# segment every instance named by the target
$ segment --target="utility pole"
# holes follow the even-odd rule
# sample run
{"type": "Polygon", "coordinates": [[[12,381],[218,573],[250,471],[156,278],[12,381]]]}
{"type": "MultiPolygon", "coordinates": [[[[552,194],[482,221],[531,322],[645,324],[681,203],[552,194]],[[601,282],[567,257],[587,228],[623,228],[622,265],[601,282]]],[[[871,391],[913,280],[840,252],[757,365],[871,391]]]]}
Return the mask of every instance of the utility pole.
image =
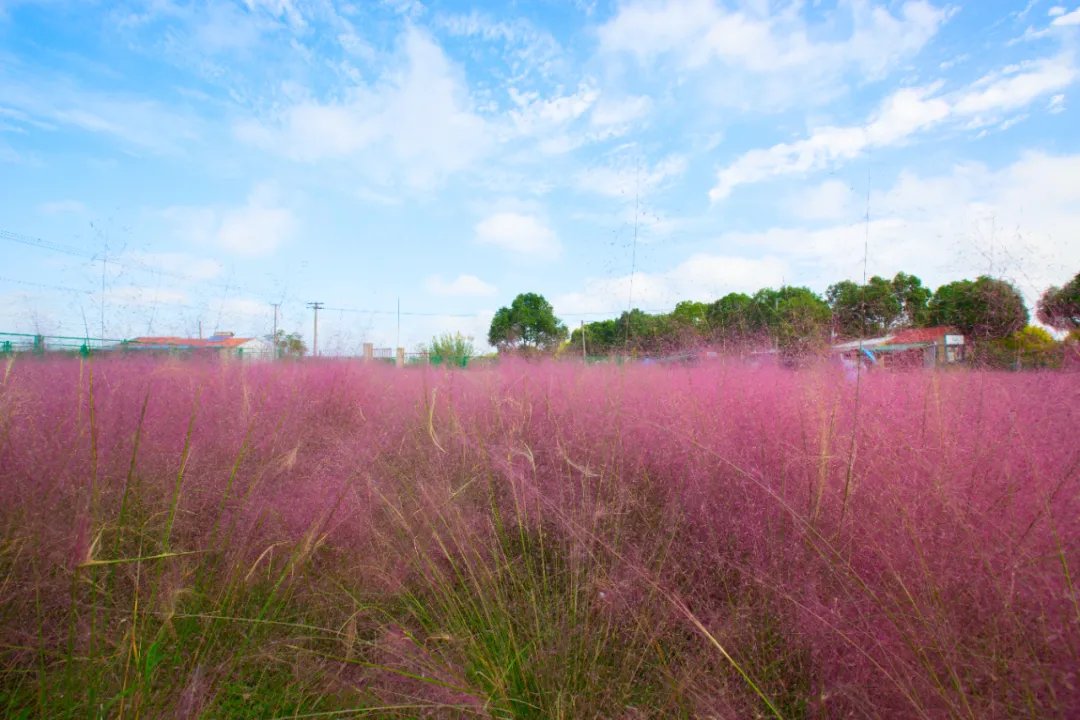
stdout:
{"type": "Polygon", "coordinates": [[[314,309],[314,322],[313,345],[313,357],[318,357],[318,311],[324,307],[324,302],[307,302],[307,307],[314,309]]]}
{"type": "Polygon", "coordinates": [[[583,363],[587,363],[586,341],[585,334],[585,325],[583,320],[581,320],[580,328],[582,344],[583,363]]]}
{"type": "Polygon", "coordinates": [[[281,304],[280,302],[276,303],[270,303],[274,309],[273,320],[273,330],[271,338],[271,341],[273,349],[273,357],[276,358],[280,357],[279,342],[277,335],[278,319],[278,310],[281,304]]]}

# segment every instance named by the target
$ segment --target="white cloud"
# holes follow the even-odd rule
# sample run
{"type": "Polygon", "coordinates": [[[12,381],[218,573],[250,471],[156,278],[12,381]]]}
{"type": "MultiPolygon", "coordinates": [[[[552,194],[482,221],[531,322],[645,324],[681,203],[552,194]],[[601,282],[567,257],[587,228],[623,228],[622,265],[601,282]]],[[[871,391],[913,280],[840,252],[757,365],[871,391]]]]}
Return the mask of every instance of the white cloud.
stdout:
{"type": "Polygon", "coordinates": [[[134,96],[88,90],[65,77],[24,68],[14,62],[0,65],[0,95],[7,107],[3,115],[16,127],[27,125],[35,129],[56,130],[61,127],[79,130],[87,133],[109,136],[127,148],[162,153],[177,153],[189,148],[199,139],[203,125],[201,120],[181,107],[168,107],[156,101],[134,96]]]}
{"type": "Polygon", "coordinates": [[[235,132],[242,140],[302,162],[364,157],[363,168],[378,168],[378,177],[399,177],[414,187],[426,187],[450,173],[464,169],[486,152],[491,136],[484,120],[473,112],[465,81],[432,38],[417,29],[409,28],[401,39],[401,68],[387,73],[375,84],[350,87],[341,100],[324,101],[309,99],[294,103],[268,120],[247,120],[236,125],[235,132]]]}
{"type": "Polygon", "coordinates": [[[461,274],[451,281],[447,282],[439,275],[429,276],[425,282],[425,287],[430,294],[439,296],[458,297],[485,297],[493,295],[497,292],[497,288],[474,275],[468,274],[461,274]]]}
{"type": "Polygon", "coordinates": [[[1047,13],[1049,17],[1058,17],[1066,14],[1067,10],[1065,7],[1059,6],[1054,6],[1049,9],[1047,13]]]}
{"type": "Polygon", "coordinates": [[[647,96],[637,96],[633,95],[617,98],[613,98],[605,95],[596,103],[590,116],[590,123],[595,126],[604,127],[626,127],[646,116],[652,107],[652,100],[647,96]]]}
{"type": "Polygon", "coordinates": [[[296,228],[296,223],[292,210],[281,205],[276,187],[268,182],[253,189],[244,205],[224,210],[211,207],[176,206],[165,209],[161,215],[173,226],[175,236],[184,241],[216,246],[233,254],[252,257],[270,254],[291,238],[296,228]]]}
{"type": "Polygon", "coordinates": [[[825,40],[822,29],[807,22],[800,2],[777,9],[765,3],[743,3],[735,10],[713,0],[637,0],[623,4],[614,17],[599,29],[601,53],[608,57],[630,56],[646,68],[674,66],[679,73],[706,71],[709,83],[722,89],[714,96],[722,102],[740,104],[757,99],[784,106],[796,101],[819,101],[835,94],[848,74],[863,82],[881,77],[917,54],[936,33],[952,12],[919,0],[904,1],[895,15],[883,6],[866,2],[840,3],[837,13],[850,13],[850,17],[838,18],[837,22],[850,22],[851,34],[836,40],[825,40]]]}
{"type": "Polygon", "coordinates": [[[1047,107],[1048,111],[1053,114],[1057,114],[1065,110],[1065,102],[1066,96],[1063,94],[1056,94],[1051,97],[1047,107]]]}
{"type": "Polygon", "coordinates": [[[618,314],[628,307],[628,301],[635,307],[654,311],[671,309],[678,302],[684,300],[712,301],[730,292],[753,292],[764,286],[776,286],[782,284],[786,266],[781,260],[772,256],[753,258],[703,253],[692,256],[669,270],[656,273],[637,272],[633,274],[612,278],[591,278],[586,280],[582,290],[557,296],[552,300],[556,313],[577,314],[618,314]]]}
{"type": "Polygon", "coordinates": [[[561,255],[562,247],[555,233],[542,221],[535,216],[512,212],[501,212],[492,215],[479,222],[476,227],[476,241],[481,244],[495,246],[519,255],[541,259],[555,259],[561,255]]]}
{"type": "Polygon", "coordinates": [[[1069,13],[1058,16],[1051,22],[1052,26],[1061,27],[1080,25],[1080,6],[1078,8],[1069,13]]]}
{"type": "Polygon", "coordinates": [[[291,211],[284,208],[263,206],[260,202],[254,201],[225,215],[217,234],[217,240],[224,249],[239,255],[253,256],[270,254],[280,246],[293,232],[294,222],[291,211]]]}
{"type": "Polygon", "coordinates": [[[917,132],[941,121],[949,115],[949,104],[943,100],[929,97],[938,87],[931,86],[923,88],[907,88],[897,91],[884,102],[874,116],[864,126],[834,127],[823,127],[814,131],[805,139],[789,143],[781,143],[766,149],[755,149],[744,154],[719,172],[717,183],[709,193],[710,199],[716,201],[726,199],[737,186],[763,181],[778,176],[809,172],[822,169],[859,156],[867,147],[894,144],[917,132]]]}
{"type": "Polygon", "coordinates": [[[506,49],[506,62],[514,82],[535,73],[544,79],[549,76],[561,65],[563,53],[561,46],[552,35],[537,28],[531,23],[523,19],[505,20],[496,20],[485,14],[474,10],[467,15],[440,15],[436,17],[437,25],[451,35],[478,39],[491,43],[501,43],[506,49]]]}
{"type": "Polygon", "coordinates": [[[989,112],[996,112],[1024,107],[1037,98],[1054,91],[1068,86],[1076,79],[1077,70],[1068,57],[1061,57],[1033,62],[1010,73],[998,73],[986,76],[975,83],[973,87],[959,96],[952,107],[955,114],[974,116],[989,112]]]}
{"type": "Polygon", "coordinates": [[[1080,186],[1073,180],[1080,175],[1080,155],[1053,156],[1033,153],[995,172],[980,164],[959,164],[946,174],[930,176],[903,173],[893,186],[870,196],[871,222],[853,220],[826,227],[776,227],[758,232],[725,233],[718,241],[724,247],[772,254],[787,259],[792,270],[788,280],[820,290],[843,278],[860,279],[862,274],[864,241],[869,237],[868,273],[890,276],[901,270],[919,275],[928,285],[936,286],[954,279],[986,273],[1012,279],[1025,294],[1030,307],[1045,287],[1065,281],[1080,267],[1080,244],[1070,241],[1080,235],[1080,186]]]}
{"type": "Polygon", "coordinates": [[[804,220],[813,221],[834,221],[852,217],[853,213],[857,212],[855,196],[848,184],[839,180],[829,180],[800,191],[789,201],[788,206],[793,215],[804,220]]]}
{"type": "Polygon", "coordinates": [[[967,121],[969,127],[977,128],[999,121],[999,113],[1026,106],[1039,97],[1070,85],[1077,78],[1077,71],[1068,57],[1063,56],[1030,63],[1011,72],[1001,72],[986,76],[965,89],[945,95],[939,95],[940,83],[918,88],[903,88],[887,98],[863,126],[829,127],[817,128],[805,139],[747,152],[719,171],[716,185],[710,191],[710,200],[717,201],[727,198],[736,187],[786,175],[807,173],[834,166],[861,155],[868,148],[890,146],[905,142],[917,134],[950,120],[967,121]]]}
{"type": "Polygon", "coordinates": [[[245,4],[251,12],[263,11],[278,19],[284,19],[293,27],[298,29],[306,27],[306,23],[302,14],[297,8],[293,0],[245,0],[245,4]]]}
{"type": "Polygon", "coordinates": [[[522,92],[510,87],[509,92],[510,98],[516,108],[510,111],[509,118],[518,135],[529,136],[560,128],[584,115],[595,104],[600,92],[589,83],[582,83],[575,92],[546,98],[535,92],[522,92]]]}
{"type": "Polygon", "coordinates": [[[637,194],[647,194],[664,185],[667,181],[680,177],[686,170],[687,162],[685,157],[678,155],[669,155],[652,166],[642,168],[627,161],[607,165],[588,168],[578,173],[576,181],[577,187],[581,190],[611,197],[633,197],[637,194]]]}

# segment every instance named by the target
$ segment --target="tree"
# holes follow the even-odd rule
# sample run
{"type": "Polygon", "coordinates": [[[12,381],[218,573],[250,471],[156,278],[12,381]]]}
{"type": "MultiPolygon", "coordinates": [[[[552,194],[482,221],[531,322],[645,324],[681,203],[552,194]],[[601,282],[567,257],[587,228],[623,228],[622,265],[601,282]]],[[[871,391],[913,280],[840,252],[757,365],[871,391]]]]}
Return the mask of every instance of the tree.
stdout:
{"type": "Polygon", "coordinates": [[[926,324],[928,319],[928,303],[932,295],[931,291],[923,286],[920,278],[899,271],[892,280],[893,292],[901,308],[900,316],[896,319],[896,324],[908,327],[922,326],[926,324]]]}
{"type": "Polygon", "coordinates": [[[771,329],[780,349],[790,355],[803,354],[819,348],[826,343],[828,326],[831,319],[830,306],[808,288],[784,286],[772,296],[774,305],[772,311],[774,320],[771,329]]]}
{"type": "Polygon", "coordinates": [[[552,305],[542,296],[536,293],[524,293],[518,295],[508,307],[499,308],[492,321],[488,336],[489,343],[503,351],[519,349],[525,351],[549,351],[555,348],[567,335],[566,327],[554,314],[552,305]]]}
{"type": "Polygon", "coordinates": [[[842,281],[829,287],[825,295],[832,310],[835,324],[841,335],[854,337],[883,334],[896,327],[921,324],[925,318],[927,301],[931,293],[923,287],[919,278],[900,272],[890,281],[875,275],[863,286],[848,280],[842,281]]]}
{"type": "Polygon", "coordinates": [[[708,306],[707,313],[708,325],[719,338],[728,341],[743,341],[751,334],[752,326],[751,312],[754,300],[746,294],[733,292],[726,295],[708,306]]]}
{"type": "MultiPolygon", "coordinates": [[[[618,347],[622,347],[625,340],[625,331],[620,336],[620,323],[615,318],[587,323],[583,325],[586,343],[586,351],[591,354],[601,354],[613,351],[618,347]]],[[[582,328],[573,330],[570,341],[575,348],[580,348],[582,328]]]]}
{"type": "Polygon", "coordinates": [[[964,280],[953,282],[938,288],[929,302],[929,319],[932,324],[952,326],[974,339],[994,339],[1006,337],[1028,325],[1029,314],[1019,291],[1006,281],[981,275],[976,281],[964,280]]]}
{"type": "Polygon", "coordinates": [[[299,333],[295,332],[286,335],[283,329],[279,329],[275,335],[269,338],[273,344],[278,357],[295,358],[303,357],[307,352],[307,348],[299,333]]]}
{"type": "Polygon", "coordinates": [[[1013,369],[1056,368],[1061,366],[1063,353],[1061,345],[1043,328],[1030,325],[1006,337],[988,341],[983,344],[979,352],[980,360],[994,367],[1013,369]]]}
{"type": "Polygon", "coordinates": [[[703,302],[689,301],[682,301],[677,304],[675,308],[670,314],[670,320],[679,326],[698,329],[707,327],[708,323],[708,311],[709,305],[703,302]]]}
{"type": "Polygon", "coordinates": [[[432,364],[448,366],[465,367],[471,357],[475,356],[475,351],[471,337],[464,336],[459,332],[452,333],[446,333],[433,338],[428,349],[429,357],[432,364]]]}
{"type": "Polygon", "coordinates": [[[1037,316],[1040,321],[1053,328],[1065,332],[1069,332],[1080,328],[1080,272],[1073,279],[1061,287],[1050,287],[1043,294],[1038,302],[1037,309],[1037,316]]]}

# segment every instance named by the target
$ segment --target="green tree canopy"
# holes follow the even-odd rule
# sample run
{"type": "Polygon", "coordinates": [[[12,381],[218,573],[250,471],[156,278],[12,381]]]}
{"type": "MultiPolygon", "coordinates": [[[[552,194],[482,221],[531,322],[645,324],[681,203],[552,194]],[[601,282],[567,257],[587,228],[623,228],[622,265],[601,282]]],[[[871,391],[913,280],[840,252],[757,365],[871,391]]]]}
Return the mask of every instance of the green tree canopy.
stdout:
{"type": "Polygon", "coordinates": [[[1074,278],[1062,287],[1050,287],[1042,294],[1037,307],[1037,316],[1039,320],[1049,326],[1062,331],[1069,332],[1080,328],[1080,272],[1074,278]]]}
{"type": "Polygon", "coordinates": [[[1010,369],[1036,369],[1060,367],[1062,360],[1061,345],[1043,328],[1030,325],[1010,335],[984,343],[979,350],[980,360],[991,366],[1010,369]]]}
{"type": "Polygon", "coordinates": [[[465,367],[469,359],[475,355],[475,350],[471,338],[465,336],[458,332],[452,333],[445,333],[432,339],[428,352],[432,364],[450,366],[465,367]]]}
{"type": "MultiPolygon", "coordinates": [[[[828,304],[808,288],[785,286],[774,292],[772,313],[769,328],[780,349],[790,354],[799,354],[814,350],[826,343],[831,314],[828,304]]],[[[763,308],[763,312],[769,309],[763,308]]]]}
{"type": "Polygon", "coordinates": [[[278,357],[298,358],[304,356],[307,352],[307,347],[299,333],[295,332],[286,335],[284,330],[279,329],[276,334],[270,338],[275,348],[276,353],[278,357]]]}
{"type": "Polygon", "coordinates": [[[552,305],[540,294],[530,292],[517,295],[509,307],[499,308],[492,321],[488,336],[489,343],[503,351],[519,349],[527,351],[534,350],[553,350],[567,335],[566,327],[554,314],[552,305]]]}
{"type": "Polygon", "coordinates": [[[965,334],[976,339],[987,339],[1004,338],[1028,325],[1029,314],[1021,295],[1015,287],[1006,281],[981,275],[976,281],[966,280],[956,281],[942,286],[935,292],[929,303],[929,321],[935,325],[947,325],[955,327],[965,334]]]}
{"type": "Polygon", "coordinates": [[[840,334],[849,337],[880,335],[897,327],[925,324],[927,303],[931,293],[923,285],[918,277],[900,272],[891,281],[877,276],[872,277],[864,286],[848,280],[842,281],[829,287],[826,293],[826,298],[832,310],[835,324],[840,334]]]}
{"type": "MultiPolygon", "coordinates": [[[[611,319],[587,323],[583,326],[585,339],[586,352],[590,354],[603,354],[623,345],[626,332],[622,332],[619,320],[611,319]]],[[[582,329],[578,328],[573,331],[570,341],[576,348],[580,348],[582,341],[581,337],[582,329]]]]}
{"type": "Polygon", "coordinates": [[[921,279],[916,276],[898,272],[892,280],[893,292],[901,308],[901,313],[896,322],[900,325],[908,327],[925,326],[928,320],[928,303],[932,295],[931,291],[923,286],[921,279]]]}
{"type": "Polygon", "coordinates": [[[709,305],[703,302],[689,301],[682,301],[677,304],[675,308],[670,314],[670,318],[673,323],[679,326],[700,329],[707,327],[708,323],[708,315],[709,305]]]}
{"type": "Polygon", "coordinates": [[[709,305],[707,311],[708,324],[715,334],[721,338],[728,340],[738,340],[748,337],[752,330],[752,312],[753,300],[748,294],[732,292],[726,295],[709,305]]]}

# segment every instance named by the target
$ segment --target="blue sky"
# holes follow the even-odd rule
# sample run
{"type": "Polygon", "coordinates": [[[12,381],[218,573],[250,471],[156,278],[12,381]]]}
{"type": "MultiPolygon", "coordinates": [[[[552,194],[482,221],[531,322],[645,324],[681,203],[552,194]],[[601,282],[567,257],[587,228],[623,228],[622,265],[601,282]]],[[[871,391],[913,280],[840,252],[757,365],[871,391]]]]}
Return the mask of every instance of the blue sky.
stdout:
{"type": "Polygon", "coordinates": [[[0,331],[126,337],[229,329],[243,335],[270,332],[273,302],[281,302],[281,327],[311,335],[310,301],[323,301],[319,345],[329,352],[353,352],[366,340],[387,347],[399,339],[409,349],[438,332],[460,330],[483,342],[492,312],[526,290],[545,294],[568,325],[615,315],[631,305],[651,310],[787,282],[823,292],[833,281],[862,278],[865,243],[868,273],[914,272],[932,286],[985,272],[1012,279],[1030,299],[1080,271],[1080,114],[1077,104],[1080,3],[1047,1],[697,0],[540,0],[499,3],[301,0],[148,0],[140,2],[0,0],[0,331]]]}

